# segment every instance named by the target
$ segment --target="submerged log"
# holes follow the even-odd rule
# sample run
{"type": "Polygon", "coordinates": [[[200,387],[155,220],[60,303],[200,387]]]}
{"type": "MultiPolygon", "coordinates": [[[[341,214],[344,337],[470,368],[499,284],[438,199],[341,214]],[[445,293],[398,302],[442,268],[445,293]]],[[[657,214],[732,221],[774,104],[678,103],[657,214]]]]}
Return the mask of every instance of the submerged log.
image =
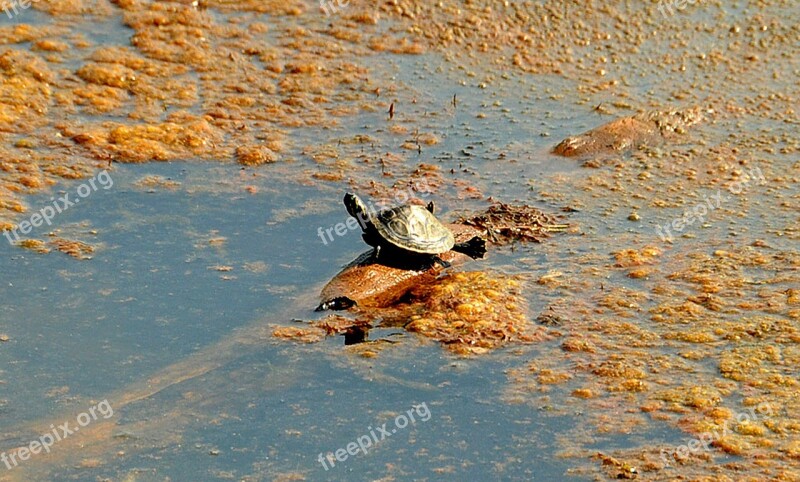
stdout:
{"type": "Polygon", "coordinates": [[[579,135],[566,138],[553,149],[553,153],[567,157],[581,157],[593,155],[615,153],[637,148],[644,145],[656,145],[685,132],[687,128],[703,121],[702,111],[699,107],[682,111],[671,111],[667,112],[657,111],[640,114],[615,120],[579,135]]]}

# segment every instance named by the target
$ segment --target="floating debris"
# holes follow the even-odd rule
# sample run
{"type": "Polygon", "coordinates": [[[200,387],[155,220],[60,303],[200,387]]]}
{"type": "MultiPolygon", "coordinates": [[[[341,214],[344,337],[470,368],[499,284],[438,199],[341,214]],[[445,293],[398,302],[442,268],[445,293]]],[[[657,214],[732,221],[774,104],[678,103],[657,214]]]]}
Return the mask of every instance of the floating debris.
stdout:
{"type": "Polygon", "coordinates": [[[539,243],[543,238],[548,237],[549,233],[564,231],[569,228],[568,224],[558,223],[559,218],[545,213],[535,208],[528,206],[518,206],[501,203],[495,203],[484,212],[474,215],[460,218],[457,222],[484,231],[492,243],[500,245],[509,244],[516,241],[530,241],[539,243]]]}
{"type": "Polygon", "coordinates": [[[89,255],[95,251],[94,247],[84,242],[57,237],[49,241],[49,244],[57,250],[61,252],[69,255],[77,259],[84,260],[93,259],[89,255]]]}
{"type": "Polygon", "coordinates": [[[19,242],[18,245],[23,248],[42,254],[48,254],[51,250],[44,241],[36,239],[26,239],[19,242]]]}

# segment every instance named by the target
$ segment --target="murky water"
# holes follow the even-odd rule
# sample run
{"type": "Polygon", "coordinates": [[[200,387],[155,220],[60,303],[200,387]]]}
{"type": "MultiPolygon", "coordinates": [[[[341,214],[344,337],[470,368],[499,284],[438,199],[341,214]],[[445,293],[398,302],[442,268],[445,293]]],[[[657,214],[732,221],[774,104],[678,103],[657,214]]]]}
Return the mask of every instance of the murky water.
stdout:
{"type": "MultiPolygon", "coordinates": [[[[236,181],[212,182],[208,179],[238,179],[238,167],[175,163],[143,166],[119,166],[112,171],[113,188],[96,193],[58,217],[51,230],[81,234],[91,231],[99,248],[90,261],[78,262],[64,255],[38,255],[4,247],[3,272],[13,273],[3,291],[8,342],[3,345],[3,408],[6,427],[26,425],[35,430],[38,420],[87,409],[87,401],[118,392],[236,333],[240,327],[288,323],[291,317],[310,317],[313,304],[297,305],[294,296],[327,279],[341,260],[362,249],[355,233],[324,246],[315,234],[317,227],[341,217],[340,209],[326,215],[301,213],[281,222],[273,221],[277,214],[302,202],[324,205],[336,202],[317,190],[278,183],[266,177],[255,182],[265,190],[256,195],[241,194],[236,181]],[[175,181],[181,186],[168,190],[136,187],[145,174],[175,181]]],[[[545,478],[564,472],[568,463],[552,459],[543,441],[552,438],[570,419],[544,420],[523,406],[504,406],[497,403],[505,384],[503,354],[492,360],[461,360],[444,355],[437,345],[406,342],[375,360],[342,358],[343,340],[336,336],[319,346],[286,345],[265,340],[224,354],[224,363],[205,374],[174,385],[142,402],[130,403],[115,410],[114,448],[134,454],[110,459],[98,468],[51,469],[50,478],[138,475],[146,480],[169,478],[201,480],[229,473],[241,478],[249,474],[309,473],[311,477],[380,477],[391,463],[397,473],[436,478],[437,470],[484,478],[496,475],[496,463],[508,465],[500,471],[508,477],[545,478]],[[425,403],[430,417],[375,445],[368,456],[355,457],[327,472],[317,459],[320,452],[334,451],[418,404],[425,403]],[[436,462],[419,465],[419,450],[435,455],[436,462]]],[[[397,329],[372,331],[373,338],[410,337],[397,329]]],[[[11,446],[38,435],[24,431],[5,441],[11,446]]],[[[48,195],[32,198],[33,206],[48,203],[48,195]]]]}
{"type": "MultiPolygon", "coordinates": [[[[706,429],[700,423],[761,402],[771,404],[788,425],[769,425],[769,434],[781,434],[781,450],[769,448],[775,438],[737,427],[736,433],[752,443],[742,448],[735,439],[715,446],[719,463],[748,461],[763,453],[778,461],[770,477],[790,466],[797,408],[788,395],[796,379],[797,120],[715,117],[695,133],[666,146],[612,156],[591,169],[548,152],[559,140],[611,120],[607,106],[624,106],[636,94],[644,105],[669,96],[655,86],[682,83],[652,66],[626,64],[616,73],[630,86],[624,95],[601,90],[569,96],[584,86],[579,76],[497,71],[488,63],[445,62],[439,52],[410,56],[387,53],[363,59],[349,51],[345,59],[369,63],[369,73],[351,73],[330,95],[330,109],[355,109],[356,115],[319,114],[305,103],[280,126],[252,124],[226,134],[205,146],[208,151],[236,141],[232,132],[282,133],[285,146],[275,164],[247,167],[183,154],[181,142],[171,146],[170,163],[106,164],[91,140],[86,151],[57,151],[71,160],[92,155],[97,161],[83,180],[65,181],[24,197],[27,217],[67,193],[81,201],[53,218],[52,226],[35,227],[29,237],[46,241],[54,237],[83,241],[96,249],[80,261],[55,250],[46,255],[0,242],[0,452],[7,454],[108,400],[114,415],[96,418],[53,445],[51,452],[0,466],[0,480],[588,480],[599,475],[597,452],[640,464],[638,474],[668,477],[649,461],[706,429]],[[528,204],[553,214],[563,213],[572,230],[536,244],[515,244],[463,268],[522,275],[533,326],[539,314],[557,312],[561,325],[548,327],[548,338],[474,357],[455,357],[440,345],[395,327],[370,330],[369,338],[382,348],[375,357],[360,356],[346,347],[343,336],[328,337],[320,343],[304,344],[275,339],[274,327],[302,326],[315,315],[318,291],[342,266],[367,248],[355,230],[323,240],[319,234],[347,219],[341,199],[344,192],[398,193],[422,165],[433,166],[437,188],[433,195],[445,219],[486,206],[487,199],[528,204]],[[742,381],[728,356],[751,350],[758,353],[780,346],[766,379],[752,372],[742,381]],[[700,202],[712,206],[705,219],[666,243],[656,231],[700,202]],[[107,168],[114,185],[81,197],[75,191],[90,177],[107,168]],[[739,193],[730,190],[734,169],[764,175],[742,184],[739,193]],[[720,191],[724,194],[715,208],[707,199],[720,191]]],[[[133,30],[124,26],[120,13],[82,21],[92,44],[128,46],[133,30]]],[[[134,123],[152,113],[132,87],[129,103],[107,115],[80,111],[69,121],[134,123]]],[[[269,42],[290,44],[295,22],[321,30],[327,20],[270,16],[269,42]]],[[[209,10],[214,21],[246,24],[260,19],[262,14],[209,10]]],[[[46,26],[55,20],[36,9],[11,22],[46,26]]],[[[57,68],[76,70],[85,62],[81,54],[65,54],[57,68]]],[[[215,110],[223,96],[186,108],[195,115],[215,110]]],[[[751,13],[731,8],[721,21],[744,22],[751,13]]],[[[742,84],[726,101],[750,99],[754,89],[742,84]]],[[[664,43],[646,43],[641,54],[670,51],[664,43]]],[[[787,72],[775,73],[769,89],[780,89],[787,72]]],[[[713,43],[703,32],[686,50],[713,43]]],[[[271,60],[266,54],[252,62],[268,71],[271,60]]],[[[709,22],[708,13],[695,9],[692,20],[709,22]]],[[[12,49],[31,49],[32,41],[14,42],[12,49]]],[[[178,109],[163,99],[164,118],[178,109]]],[[[247,90],[239,84],[221,89],[225,94],[247,90]]],[[[15,130],[3,142],[26,137],[15,130]]],[[[695,97],[710,98],[699,85],[695,97]]]]}

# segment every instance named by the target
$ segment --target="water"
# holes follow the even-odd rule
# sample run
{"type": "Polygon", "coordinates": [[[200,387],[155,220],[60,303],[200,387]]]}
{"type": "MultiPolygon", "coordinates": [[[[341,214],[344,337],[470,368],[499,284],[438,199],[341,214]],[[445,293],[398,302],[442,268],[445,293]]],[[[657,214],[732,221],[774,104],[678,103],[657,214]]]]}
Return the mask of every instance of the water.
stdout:
{"type": "MultiPolygon", "coordinates": [[[[360,249],[355,233],[324,248],[312,232],[332,216],[302,215],[280,222],[271,221],[277,212],[295,206],[298,199],[324,204],[331,201],[319,191],[262,179],[265,194],[242,194],[236,182],[212,180],[236,178],[238,167],[191,163],[174,163],[114,167],[112,189],[98,192],[57,217],[51,230],[85,235],[90,229],[98,232],[90,238],[100,248],[84,263],[58,253],[39,255],[4,246],[3,272],[14,273],[3,292],[13,310],[6,310],[4,331],[12,339],[3,345],[4,419],[30,428],[5,441],[23,444],[48,428],[39,420],[83,412],[90,403],[158,374],[160,369],[189,358],[189,370],[205,361],[196,352],[237,334],[237,329],[290,323],[290,317],[310,317],[313,306],[294,303],[295,294],[329,277],[341,259],[360,249]],[[181,183],[173,190],[143,188],[136,185],[146,174],[181,183]]],[[[524,407],[497,404],[505,383],[501,361],[457,360],[432,343],[420,346],[404,334],[405,343],[374,360],[343,354],[343,339],[336,336],[317,346],[278,343],[267,338],[219,355],[225,360],[206,373],[169,386],[148,398],[115,408],[114,449],[132,453],[91,468],[52,468],[48,478],[122,477],[152,466],[152,477],[207,479],[229,473],[239,477],[255,474],[307,473],[312,478],[339,478],[352,474],[378,478],[387,474],[385,463],[418,477],[437,477],[437,470],[476,477],[546,478],[564,471],[568,463],[552,459],[540,442],[552,437],[569,419],[545,422],[524,407]],[[374,451],[325,471],[317,454],[334,451],[420,402],[429,407],[430,417],[377,444],[374,451]],[[517,440],[541,440],[505,455],[505,447],[517,440]],[[506,430],[490,433],[481,427],[506,426],[506,430]],[[509,457],[508,466],[500,469],[494,463],[509,457]],[[435,455],[436,462],[418,463],[435,455]]],[[[391,338],[398,330],[376,330],[371,336],[391,338]]],[[[47,195],[32,198],[32,206],[47,204],[47,195]]]]}
{"type": "MultiPolygon", "coordinates": [[[[569,96],[581,82],[548,74],[534,76],[446,62],[435,52],[414,56],[387,54],[370,57],[370,85],[384,88],[379,96],[336,90],[333,107],[358,107],[357,114],[287,130],[287,147],[278,163],[252,168],[188,158],[175,162],[106,165],[114,187],[98,190],[29,235],[47,241],[51,234],[87,242],[97,249],[83,262],[58,252],[42,255],[0,242],[0,332],[10,338],[0,345],[0,453],[9,453],[81,414],[107,399],[114,416],[94,420],[54,446],[51,454],[37,454],[8,470],[0,464],[0,480],[285,480],[414,479],[527,480],[594,479],[597,452],[639,460],[630,454],[677,446],[701,429],[686,427],[707,415],[709,397],[734,411],[745,397],[765,396],[750,386],[735,386],[719,374],[723,358],[744,348],[724,336],[758,316],[791,324],[791,302],[756,305],[792,287],[796,184],[778,179],[798,166],[792,156],[793,124],[767,118],[714,120],[667,147],[617,156],[595,170],[548,153],[556,141],[611,120],[585,106],[591,98],[607,105],[620,101],[615,92],[569,96]],[[367,248],[355,230],[324,244],[317,233],[347,219],[341,199],[345,191],[389,191],[370,184],[403,186],[422,163],[436,166],[434,199],[445,218],[487,206],[486,198],[528,204],[554,214],[562,213],[574,229],[539,243],[494,249],[489,259],[464,268],[525,275],[529,319],[555,308],[563,320],[544,341],[501,349],[482,357],[456,357],[438,344],[397,328],[375,328],[368,335],[381,349],[376,357],[361,357],[338,335],[310,345],[272,338],[274,327],[299,326],[314,318],[320,288],[345,264],[367,248]],[[729,155],[764,167],[766,182],[751,185],[669,244],[654,232],[724,185],[731,168],[722,159],[729,155]],[[746,253],[762,238],[770,245],[750,257],[785,256],[784,261],[745,266],[746,283],[697,287],[686,273],[703,273],[699,258],[727,250],[746,253]],[[654,245],[662,252],[640,278],[612,253],[654,245]],[[766,132],[781,140],[761,151],[732,152],[722,139],[741,149],[766,132]],[[334,464],[327,457],[370,435],[373,446],[334,464]],[[716,295],[725,308],[700,313],[698,293],[716,295]],[[670,312],[660,321],[654,316],[672,305],[692,307],[693,318],[670,312]],[[676,339],[694,330],[715,336],[708,344],[676,339]],[[394,420],[423,404],[415,422],[401,429],[394,420]],[[644,375],[601,375],[614,362],[644,375]],[[719,390],[687,401],[670,392],[690,393],[698,387],[719,390]],[[440,142],[409,148],[421,135],[434,134],[440,142]],[[384,425],[397,431],[379,441],[372,433],[384,425]],[[575,340],[589,342],[591,349],[568,349],[575,340]],[[336,155],[314,159],[313,154],[328,150],[336,155]],[[394,119],[388,120],[387,103],[394,103],[394,119]],[[622,383],[641,380],[641,389],[622,383]],[[643,222],[627,219],[634,210],[643,222]]],[[[81,23],[92,43],[128,46],[132,33],[116,14],[89,21],[51,17],[30,9],[24,19],[34,24],[81,23]]],[[[643,73],[633,64],[619,68],[624,75],[644,77],[629,89],[646,103],[671,95],[657,87],[676,74],[651,65],[643,73]]],[[[51,204],[51,198],[74,192],[82,181],[64,182],[24,199],[31,213],[51,204]]],[[[270,16],[269,41],[286,42],[279,29],[296,20],[270,16]]],[[[73,121],[124,120],[133,109],[107,116],[76,114],[73,121]]],[[[213,12],[215,19],[248,22],[258,15],[213,12]]],[[[80,54],[72,51],[61,66],[74,71],[83,62],[80,54]]],[[[733,88],[732,97],[745,100],[755,86],[733,88]]],[[[727,271],[714,265],[709,276],[724,280],[727,271]]],[[[775,344],[766,338],[752,342],[759,349],[775,344]]],[[[643,50],[667,51],[655,40],[643,50]]],[[[708,14],[696,9],[694,20],[705,21],[708,14]]],[[[718,452],[717,463],[734,459],[718,452]]],[[[793,349],[782,338],[789,361],[793,349]]],[[[729,11],[738,20],[747,13],[729,11]]],[[[29,49],[31,41],[12,48],[29,49]]]]}

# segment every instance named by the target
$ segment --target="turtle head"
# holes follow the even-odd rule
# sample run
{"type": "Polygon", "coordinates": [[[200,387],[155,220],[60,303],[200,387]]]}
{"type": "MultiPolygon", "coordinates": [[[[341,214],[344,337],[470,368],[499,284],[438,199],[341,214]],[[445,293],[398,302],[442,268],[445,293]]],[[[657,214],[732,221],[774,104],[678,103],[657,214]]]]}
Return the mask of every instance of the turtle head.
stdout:
{"type": "Polygon", "coordinates": [[[343,200],[348,213],[351,216],[358,219],[362,218],[367,219],[368,217],[368,211],[362,200],[356,195],[351,193],[346,193],[343,200]]]}

